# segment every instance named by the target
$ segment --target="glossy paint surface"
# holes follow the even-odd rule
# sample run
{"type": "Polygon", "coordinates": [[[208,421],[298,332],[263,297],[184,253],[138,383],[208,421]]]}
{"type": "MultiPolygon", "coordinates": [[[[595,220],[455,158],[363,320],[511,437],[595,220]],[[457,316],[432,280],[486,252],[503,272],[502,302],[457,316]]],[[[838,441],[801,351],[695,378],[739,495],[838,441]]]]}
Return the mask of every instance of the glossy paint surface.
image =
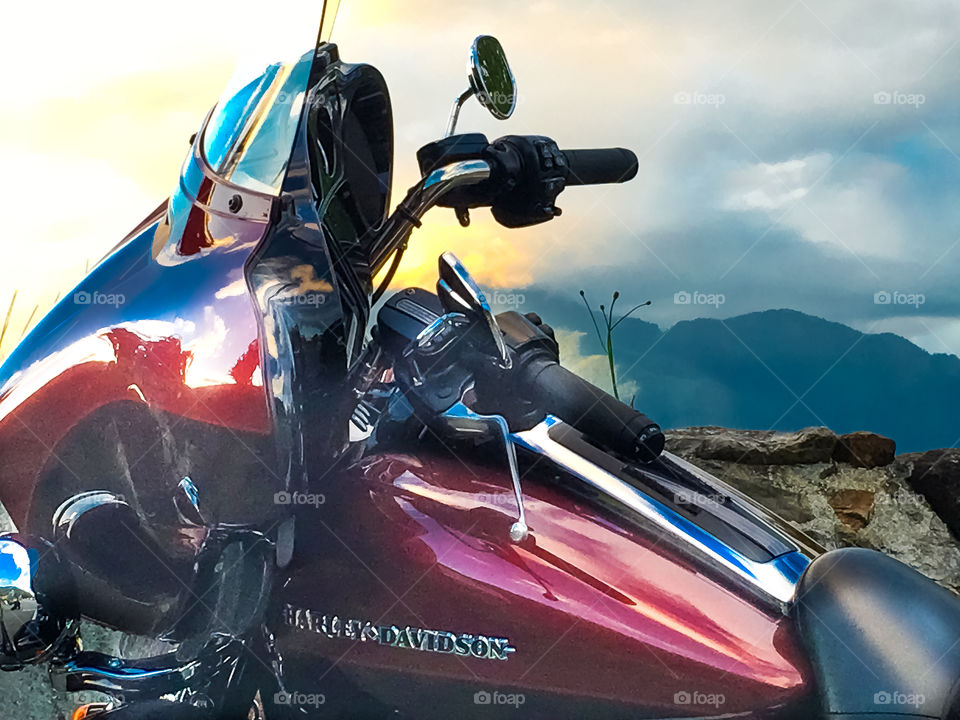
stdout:
{"type": "MultiPolygon", "coordinates": [[[[206,207],[214,185],[197,171],[198,177],[188,196],[183,187],[171,198],[168,212],[155,215],[143,231],[113,252],[52,310],[8,358],[0,370],[0,496],[20,528],[27,522],[35,489],[51,473],[74,478],[76,489],[102,489],[116,484],[117,478],[106,477],[115,465],[104,465],[98,478],[95,457],[119,457],[127,469],[126,494],[135,493],[139,478],[159,496],[197,466],[212,467],[211,456],[233,451],[238,459],[257,455],[256,439],[270,433],[267,405],[260,380],[257,319],[243,277],[243,266],[268,227],[264,222],[227,217],[206,207]],[[103,441],[101,446],[64,447],[70,432],[83,434],[84,423],[94,423],[89,432],[103,441]],[[166,449],[166,466],[157,468],[154,449],[166,449]],[[192,444],[202,436],[205,446],[192,444]]],[[[148,512],[161,512],[161,508],[143,508],[148,512]]]]}
{"type": "Polygon", "coordinates": [[[584,498],[579,499],[554,486],[546,467],[532,469],[523,481],[531,540],[516,546],[506,535],[516,511],[505,468],[477,463],[470,455],[382,454],[364,460],[322,507],[304,511],[299,523],[305,560],[282,592],[282,602],[291,608],[309,609],[315,621],[324,615],[393,625],[508,638],[516,651],[504,662],[385,646],[336,636],[302,620],[282,632],[281,649],[289,660],[311,664],[315,684],[345,675],[362,690],[409,713],[426,696],[438,700],[436,709],[417,707],[418,717],[449,717],[456,707],[470,713],[474,691],[493,688],[525,694],[530,716],[576,717],[569,702],[590,699],[596,717],[683,717],[767,711],[799,702],[807,695],[806,671],[788,620],[711,577],[705,568],[661,542],[662,538],[584,498]],[[686,697],[706,703],[723,700],[717,707],[690,707],[686,697]]]}

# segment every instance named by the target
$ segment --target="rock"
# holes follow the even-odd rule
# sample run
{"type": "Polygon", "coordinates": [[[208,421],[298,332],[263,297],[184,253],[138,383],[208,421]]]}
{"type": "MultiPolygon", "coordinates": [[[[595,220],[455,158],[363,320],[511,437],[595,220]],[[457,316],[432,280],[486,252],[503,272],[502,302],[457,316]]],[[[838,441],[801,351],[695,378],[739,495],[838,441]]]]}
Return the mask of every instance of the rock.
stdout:
{"type": "Polygon", "coordinates": [[[900,456],[897,463],[904,465],[909,472],[907,479],[909,486],[926,499],[934,510],[946,523],[955,537],[960,538],[960,449],[952,448],[900,456]]]}
{"type": "Polygon", "coordinates": [[[874,507],[875,493],[870,491],[849,489],[845,489],[832,493],[827,500],[839,519],[852,530],[858,531],[865,527],[868,523],[874,507]]]}
{"type": "MultiPolygon", "coordinates": [[[[950,531],[960,532],[960,476],[960,450],[900,456],[892,463],[882,467],[865,468],[832,461],[832,453],[819,462],[804,464],[746,464],[702,457],[713,454],[716,446],[706,441],[721,437],[745,437],[762,444],[775,433],[755,433],[714,428],[686,428],[668,433],[668,448],[749,496],[827,549],[850,545],[875,549],[894,557],[955,592],[960,591],[960,541],[950,531]],[[921,489],[927,484],[940,488],[939,496],[928,491],[931,501],[921,489]],[[924,482],[915,482],[927,472],[924,482]]],[[[778,459],[784,457],[771,452],[766,456],[778,459]]]]}
{"type": "Polygon", "coordinates": [[[833,455],[837,440],[836,435],[827,428],[816,427],[790,433],[770,431],[732,430],[714,427],[673,429],[667,433],[667,448],[674,453],[690,457],[752,465],[787,465],[829,462],[833,455]]]}
{"type": "Polygon", "coordinates": [[[834,461],[847,463],[857,467],[871,468],[887,466],[894,461],[896,452],[896,444],[894,440],[874,433],[861,431],[839,435],[833,454],[834,461]]]}

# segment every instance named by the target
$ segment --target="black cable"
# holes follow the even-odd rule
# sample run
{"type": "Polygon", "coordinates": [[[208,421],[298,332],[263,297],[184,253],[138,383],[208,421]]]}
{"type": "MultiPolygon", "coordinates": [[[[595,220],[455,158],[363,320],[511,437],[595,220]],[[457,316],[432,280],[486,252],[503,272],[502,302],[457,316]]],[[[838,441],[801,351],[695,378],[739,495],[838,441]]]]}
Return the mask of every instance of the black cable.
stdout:
{"type": "Polygon", "coordinates": [[[395,251],[393,260],[383,280],[372,296],[371,307],[375,306],[382,296],[392,281],[395,274],[399,266],[406,248],[406,242],[395,251]]]}

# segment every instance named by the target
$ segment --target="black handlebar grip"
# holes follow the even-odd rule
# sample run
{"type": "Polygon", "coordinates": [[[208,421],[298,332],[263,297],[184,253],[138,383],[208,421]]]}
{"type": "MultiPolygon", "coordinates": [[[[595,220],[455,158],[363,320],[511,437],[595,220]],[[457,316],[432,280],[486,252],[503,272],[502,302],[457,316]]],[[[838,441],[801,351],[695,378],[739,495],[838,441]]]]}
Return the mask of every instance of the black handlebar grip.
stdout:
{"type": "Polygon", "coordinates": [[[632,151],[622,148],[610,148],[608,149],[596,149],[562,150],[567,162],[567,186],[626,182],[634,178],[638,171],[638,158],[632,151]]]}
{"type": "Polygon", "coordinates": [[[663,451],[665,439],[660,427],[646,416],[553,361],[540,359],[533,361],[525,368],[523,381],[534,402],[543,410],[558,417],[581,432],[617,452],[646,461],[656,458],[663,451]]]}

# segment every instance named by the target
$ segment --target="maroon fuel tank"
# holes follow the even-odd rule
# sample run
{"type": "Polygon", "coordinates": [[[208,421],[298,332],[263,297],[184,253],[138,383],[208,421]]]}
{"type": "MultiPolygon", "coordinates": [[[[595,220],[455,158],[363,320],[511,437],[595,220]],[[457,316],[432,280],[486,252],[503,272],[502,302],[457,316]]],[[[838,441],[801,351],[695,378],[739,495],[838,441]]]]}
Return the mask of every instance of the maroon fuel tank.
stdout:
{"type": "Polygon", "coordinates": [[[281,596],[283,622],[278,641],[291,675],[290,691],[324,696],[327,711],[358,712],[358,698],[420,718],[506,717],[507,705],[522,706],[523,718],[809,717],[810,676],[791,623],[776,608],[727,583],[647,529],[594,498],[574,495],[559,485],[547,460],[525,470],[524,495],[531,536],[520,545],[507,536],[517,511],[506,468],[482,463],[479,457],[439,452],[420,455],[382,454],[369,457],[330,483],[327,496],[306,497],[298,518],[298,559],[281,596]]]}

